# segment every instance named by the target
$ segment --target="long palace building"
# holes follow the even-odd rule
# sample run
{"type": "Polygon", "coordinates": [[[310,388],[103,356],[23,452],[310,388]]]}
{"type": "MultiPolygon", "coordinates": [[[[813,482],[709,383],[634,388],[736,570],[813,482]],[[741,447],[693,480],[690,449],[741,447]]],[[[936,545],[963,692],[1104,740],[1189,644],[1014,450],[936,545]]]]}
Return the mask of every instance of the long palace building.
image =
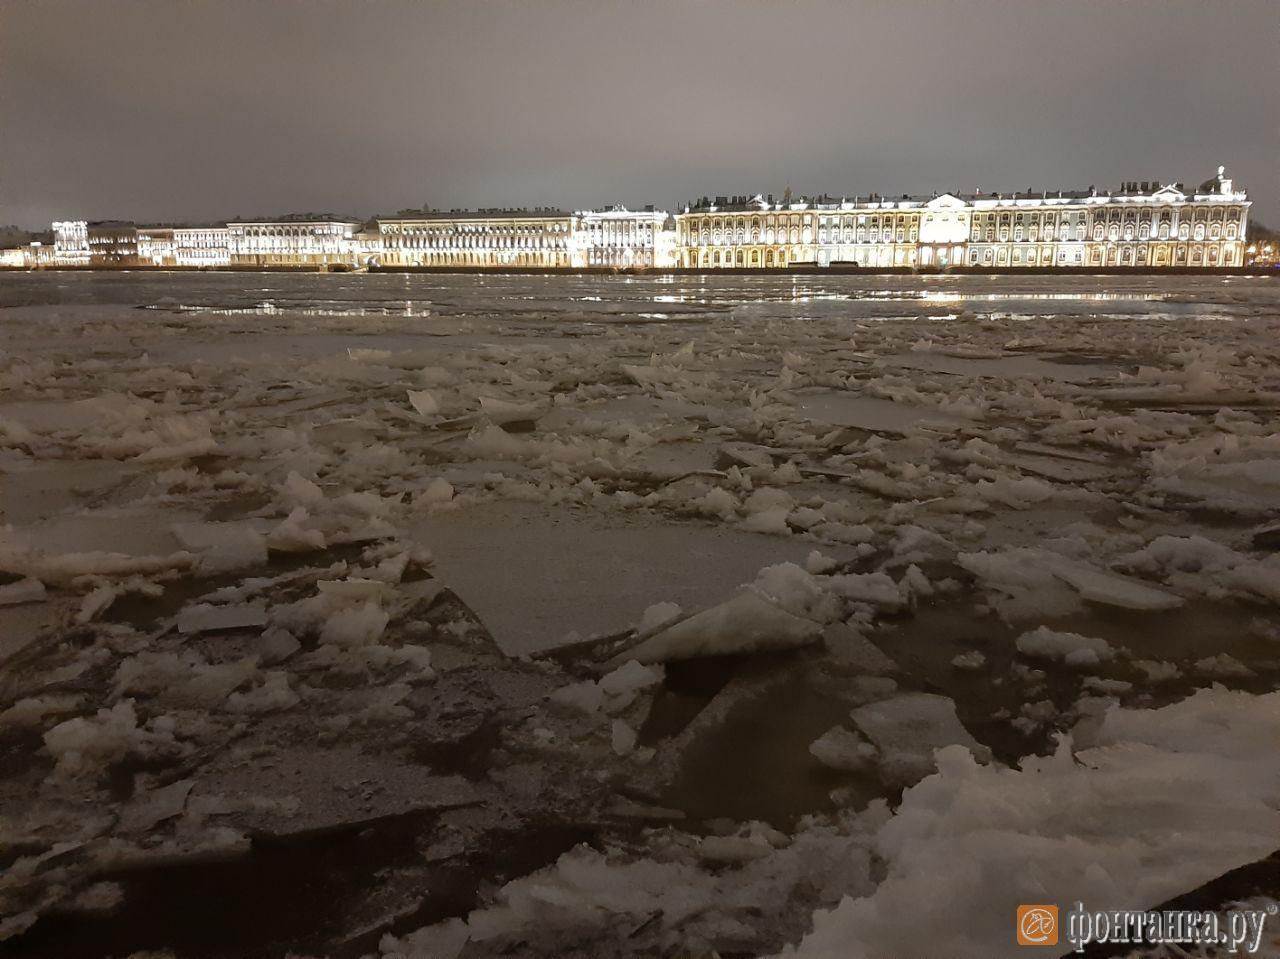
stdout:
{"type": "Polygon", "coordinates": [[[0,253],[0,265],[32,268],[66,266],[234,267],[504,269],[755,269],[853,267],[873,269],[1160,268],[1229,268],[1245,265],[1248,199],[1219,166],[1217,175],[1189,191],[1181,184],[1130,180],[1116,190],[945,193],[923,196],[785,197],[776,203],[772,195],[706,197],[673,215],[647,206],[638,212],[620,207],[574,212],[551,210],[408,211],[371,220],[312,214],[194,226],[137,226],[128,222],[55,221],[48,240],[0,253]]]}

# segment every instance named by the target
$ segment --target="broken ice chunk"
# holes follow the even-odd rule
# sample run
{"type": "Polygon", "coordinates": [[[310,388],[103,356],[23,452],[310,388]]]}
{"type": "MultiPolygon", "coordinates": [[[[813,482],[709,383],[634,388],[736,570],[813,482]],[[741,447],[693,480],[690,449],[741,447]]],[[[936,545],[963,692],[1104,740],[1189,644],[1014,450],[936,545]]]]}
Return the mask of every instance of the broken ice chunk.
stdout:
{"type": "Polygon", "coordinates": [[[925,693],[906,693],[855,708],[850,715],[858,728],[880,751],[880,771],[892,782],[905,784],[914,782],[933,771],[935,751],[951,745],[965,746],[979,762],[991,759],[990,749],[976,741],[958,719],[954,701],[944,696],[925,693]]]}
{"type": "Polygon", "coordinates": [[[368,600],[357,607],[338,610],[331,614],[322,627],[319,639],[322,644],[332,644],[340,646],[359,646],[372,645],[381,637],[389,621],[389,615],[381,609],[375,600],[368,600]]]}
{"type": "Polygon", "coordinates": [[[1218,678],[1249,678],[1257,675],[1255,671],[1234,657],[1224,652],[1215,656],[1203,658],[1195,662],[1193,667],[1198,673],[1218,678]]]}
{"type": "Polygon", "coordinates": [[[0,711],[0,728],[7,726],[32,726],[42,723],[46,716],[74,711],[80,707],[83,697],[78,695],[60,695],[52,694],[20,699],[7,709],[0,711]]]}
{"type": "Polygon", "coordinates": [[[426,487],[414,496],[413,501],[414,506],[431,506],[450,502],[456,493],[453,485],[442,477],[436,477],[426,487]]]}
{"type": "Polygon", "coordinates": [[[805,559],[804,568],[811,574],[818,575],[827,573],[839,565],[839,561],[823,554],[817,550],[812,550],[805,559]]]}
{"type": "Polygon", "coordinates": [[[258,628],[265,626],[267,622],[265,606],[261,604],[247,604],[218,606],[202,603],[187,607],[180,611],[177,622],[178,633],[185,635],[224,630],[258,628]]]}
{"type": "Polygon", "coordinates": [[[160,822],[182,814],[186,804],[187,798],[195,783],[193,779],[184,779],[134,797],[131,802],[121,811],[119,827],[125,832],[145,832],[160,822]]]}
{"type": "Polygon", "coordinates": [[[710,489],[696,504],[699,511],[707,515],[718,516],[723,519],[730,519],[734,517],[739,504],[737,499],[732,493],[725,489],[717,486],[710,489]]]}
{"type": "Polygon", "coordinates": [[[877,755],[877,750],[873,745],[861,736],[840,725],[829,730],[810,745],[809,752],[823,765],[832,769],[849,772],[866,769],[873,763],[877,755]]]}
{"type": "Polygon", "coordinates": [[[572,707],[586,713],[593,713],[599,710],[604,700],[604,692],[596,682],[590,681],[585,681],[564,686],[552,692],[548,697],[551,701],[572,707]]]}
{"type": "Polygon", "coordinates": [[[634,659],[643,664],[713,655],[797,647],[816,641],[821,634],[821,624],[788,613],[752,592],[743,592],[724,603],[693,615],[657,633],[616,657],[614,663],[634,659]]]}
{"type": "Polygon", "coordinates": [[[265,538],[249,523],[184,523],[173,525],[172,532],[183,547],[199,553],[199,568],[206,573],[220,573],[265,564],[267,560],[267,544],[265,538]]]}
{"type": "Polygon", "coordinates": [[[266,542],[269,549],[278,552],[307,552],[325,549],[326,544],[324,533],[320,529],[307,528],[303,525],[309,518],[306,508],[298,507],[291,512],[288,517],[267,534],[266,542]]]}
{"type": "Polygon", "coordinates": [[[429,391],[424,391],[407,390],[409,402],[422,417],[431,417],[438,413],[440,409],[438,402],[429,391]]]}
{"type": "Polygon", "coordinates": [[[324,501],[324,493],[317,484],[305,478],[295,471],[291,471],[280,489],[281,499],[291,506],[314,506],[324,501]]]}
{"type": "Polygon", "coordinates": [[[271,671],[264,674],[264,681],[262,685],[245,693],[234,692],[227,698],[226,707],[230,712],[251,714],[255,715],[289,709],[300,701],[300,697],[290,688],[287,673],[283,671],[271,671]]]}
{"type": "Polygon", "coordinates": [[[1149,682],[1157,683],[1170,681],[1179,677],[1181,672],[1175,663],[1153,660],[1137,660],[1132,664],[1142,671],[1149,682]]]}
{"type": "Polygon", "coordinates": [[[836,575],[828,578],[826,584],[835,593],[851,601],[867,603],[896,609],[904,604],[905,600],[902,589],[884,572],[878,571],[873,573],[836,575]]]}
{"type": "Polygon", "coordinates": [[[637,635],[645,635],[671,622],[680,616],[682,612],[680,605],[670,602],[659,602],[646,608],[642,614],[639,622],[635,628],[637,635]]]}
{"type": "Polygon", "coordinates": [[[112,605],[115,600],[119,595],[119,591],[111,586],[101,586],[86,595],[76,616],[76,621],[81,624],[90,622],[112,605]]]}
{"type": "Polygon", "coordinates": [[[594,713],[604,709],[607,713],[616,714],[627,708],[634,701],[639,693],[661,682],[665,674],[662,666],[645,666],[633,659],[629,659],[619,667],[601,677],[599,681],[586,681],[568,685],[555,690],[549,697],[552,701],[573,707],[587,713],[594,713]]]}
{"type": "Polygon", "coordinates": [[[1039,658],[1060,660],[1070,666],[1094,666],[1105,660],[1114,659],[1115,651],[1106,640],[1068,632],[1060,632],[1041,626],[1035,630],[1022,634],[1016,641],[1017,649],[1025,655],[1039,658]]]}
{"type": "Polygon", "coordinates": [[[790,494],[784,491],[771,487],[763,487],[752,492],[743,503],[742,509],[748,514],[772,513],[781,512],[785,515],[793,509],[795,504],[790,494]]]}
{"type": "Polygon", "coordinates": [[[611,748],[616,755],[623,756],[630,754],[635,748],[637,740],[637,732],[622,719],[615,719],[612,724],[611,731],[611,748]]]}
{"type": "Polygon", "coordinates": [[[777,509],[752,514],[739,523],[739,528],[751,532],[785,536],[790,535],[791,530],[787,522],[788,511],[784,509],[777,509]]]}
{"type": "Polygon", "coordinates": [[[1163,610],[1175,608],[1182,605],[1184,600],[1175,594],[1143,584],[1135,580],[1091,568],[1083,564],[1067,562],[1054,562],[1049,567],[1053,574],[1076,589],[1085,600],[1129,609],[1148,610],[1163,610]]]}
{"type": "Polygon", "coordinates": [[[546,408],[540,404],[520,404],[492,397],[483,396],[478,399],[483,413],[494,423],[505,423],[536,420],[546,412],[546,408]]]}
{"type": "Polygon", "coordinates": [[[720,447],[717,465],[734,465],[747,467],[772,468],[773,458],[769,451],[759,447],[738,443],[727,443],[720,447]]]}
{"type": "Polygon", "coordinates": [[[379,943],[380,955],[385,959],[453,959],[457,959],[470,938],[470,931],[465,919],[453,918],[436,924],[424,927],[397,939],[389,933],[383,935],[379,943]]]}
{"type": "Polygon", "coordinates": [[[131,755],[145,757],[180,754],[189,748],[174,741],[174,723],[170,717],[158,717],[148,724],[151,728],[140,727],[132,699],[124,699],[108,709],[101,709],[93,716],[77,717],[58,724],[43,735],[45,747],[58,761],[56,773],[64,775],[95,771],[131,755]]]}
{"type": "Polygon", "coordinates": [[[976,670],[980,669],[985,665],[986,659],[985,655],[976,649],[968,652],[957,655],[951,661],[951,665],[956,668],[966,670],[976,670]]]}
{"type": "Polygon", "coordinates": [[[611,697],[627,697],[649,688],[661,682],[664,677],[664,669],[661,665],[645,666],[634,660],[629,660],[620,667],[605,675],[597,683],[604,693],[611,697]]]}
{"type": "Polygon", "coordinates": [[[754,580],[747,588],[785,611],[801,617],[819,622],[830,622],[838,618],[840,611],[839,602],[824,589],[825,583],[794,563],[785,562],[763,568],[757,574],[754,580]]]}
{"type": "Polygon", "coordinates": [[[272,664],[284,661],[291,656],[301,648],[301,644],[291,632],[282,628],[272,628],[263,633],[256,648],[257,653],[264,664],[272,664]]]}

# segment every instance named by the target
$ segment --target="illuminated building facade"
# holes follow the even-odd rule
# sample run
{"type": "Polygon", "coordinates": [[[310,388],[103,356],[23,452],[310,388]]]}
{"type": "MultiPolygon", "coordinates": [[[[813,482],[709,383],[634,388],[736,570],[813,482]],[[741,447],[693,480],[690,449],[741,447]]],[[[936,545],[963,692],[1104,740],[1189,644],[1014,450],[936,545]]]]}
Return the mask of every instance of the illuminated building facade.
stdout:
{"type": "MultiPolygon", "coordinates": [[[[361,226],[361,222],[328,216],[301,215],[273,221],[230,221],[226,226],[228,263],[235,265],[256,266],[320,266],[352,263],[355,249],[354,236],[361,226]]],[[[193,245],[189,249],[194,257],[201,251],[213,252],[217,246],[202,247],[193,245]]]]}
{"type": "Polygon", "coordinates": [[[85,220],[75,220],[71,221],[54,221],[51,226],[54,238],[54,263],[64,265],[87,265],[89,260],[88,226],[85,220]]]}
{"type": "Polygon", "coordinates": [[[176,265],[174,229],[167,227],[138,227],[137,232],[137,256],[141,265],[160,267],[176,265]]]}
{"type": "Polygon", "coordinates": [[[794,262],[815,262],[817,258],[816,233],[817,213],[810,203],[785,201],[779,204],[758,195],[754,197],[718,197],[713,201],[706,198],[675,217],[678,262],[681,267],[706,269],[713,268],[784,267],[794,262]]]}
{"type": "Polygon", "coordinates": [[[847,266],[873,269],[1162,268],[1229,268],[1276,260],[1272,247],[1245,247],[1250,201],[1219,166],[1217,175],[1189,191],[1180,184],[1130,181],[1111,192],[944,193],[926,197],[791,198],[789,190],[779,203],[770,195],[705,198],[673,217],[650,206],[636,212],[619,207],[573,213],[557,210],[406,211],[367,222],[304,213],[275,220],[234,220],[223,226],[142,227],[116,222],[59,221],[52,224],[52,249],[31,247],[23,252],[28,266],[329,267],[541,268],[546,269],[752,269],[847,266]]]}
{"type": "Polygon", "coordinates": [[[668,213],[647,207],[639,212],[613,206],[602,210],[573,212],[543,209],[424,212],[377,219],[381,245],[369,257],[385,265],[440,267],[490,268],[514,267],[631,269],[675,266],[674,237],[668,213]]]}
{"type": "Polygon", "coordinates": [[[668,227],[669,215],[650,206],[638,212],[615,206],[596,211],[584,211],[576,214],[574,228],[574,265],[591,268],[631,269],[674,266],[674,230],[668,227]]]}
{"type": "Polygon", "coordinates": [[[191,267],[212,267],[229,265],[231,261],[230,244],[230,231],[228,227],[212,226],[182,227],[173,229],[174,257],[174,264],[178,266],[191,267]]]}
{"type": "Polygon", "coordinates": [[[942,195],[891,200],[876,196],[836,200],[828,197],[774,203],[771,196],[705,198],[676,216],[677,259],[680,266],[701,269],[782,267],[800,263],[822,266],[841,264],[875,268],[1020,267],[1233,267],[1243,265],[1249,201],[1220,167],[1217,175],[1193,191],[1152,182],[1129,182],[1113,193],[1084,192],[942,195]]]}
{"type": "Polygon", "coordinates": [[[423,212],[419,214],[377,219],[382,246],[376,260],[383,265],[484,268],[489,267],[525,267],[544,268],[577,266],[574,255],[574,215],[562,211],[540,210],[423,212]]]}

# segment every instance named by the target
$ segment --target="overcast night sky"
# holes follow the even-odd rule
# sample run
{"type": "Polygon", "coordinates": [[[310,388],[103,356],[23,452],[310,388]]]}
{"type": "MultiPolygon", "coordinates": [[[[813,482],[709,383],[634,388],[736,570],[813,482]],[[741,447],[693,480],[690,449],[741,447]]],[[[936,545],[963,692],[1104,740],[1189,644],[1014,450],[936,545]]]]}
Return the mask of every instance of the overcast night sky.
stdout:
{"type": "Polygon", "coordinates": [[[166,221],[328,210],[365,216],[415,206],[676,204],[704,194],[913,192],[1111,187],[1126,179],[1201,182],[1221,163],[1253,194],[1255,217],[1280,227],[1280,9],[1273,0],[405,0],[0,0],[0,222],[39,228],[61,217],[166,221]]]}

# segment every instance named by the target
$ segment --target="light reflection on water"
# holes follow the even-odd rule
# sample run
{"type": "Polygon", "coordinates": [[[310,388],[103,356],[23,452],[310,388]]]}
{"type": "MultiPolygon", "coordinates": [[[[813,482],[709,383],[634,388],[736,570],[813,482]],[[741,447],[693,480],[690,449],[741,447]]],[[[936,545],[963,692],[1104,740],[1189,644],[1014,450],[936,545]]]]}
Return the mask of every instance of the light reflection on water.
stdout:
{"type": "Polygon", "coordinates": [[[965,311],[1028,314],[1143,316],[1154,312],[1209,318],[1275,308],[1277,285],[1258,278],[1115,276],[782,276],[718,275],[657,277],[380,274],[88,273],[14,273],[0,275],[0,306],[55,304],[147,305],[157,312],[196,312],[225,315],[292,313],[320,317],[375,315],[399,317],[516,317],[592,321],[713,319],[718,316],[790,319],[822,318],[881,319],[900,316],[952,317],[965,311]]]}

